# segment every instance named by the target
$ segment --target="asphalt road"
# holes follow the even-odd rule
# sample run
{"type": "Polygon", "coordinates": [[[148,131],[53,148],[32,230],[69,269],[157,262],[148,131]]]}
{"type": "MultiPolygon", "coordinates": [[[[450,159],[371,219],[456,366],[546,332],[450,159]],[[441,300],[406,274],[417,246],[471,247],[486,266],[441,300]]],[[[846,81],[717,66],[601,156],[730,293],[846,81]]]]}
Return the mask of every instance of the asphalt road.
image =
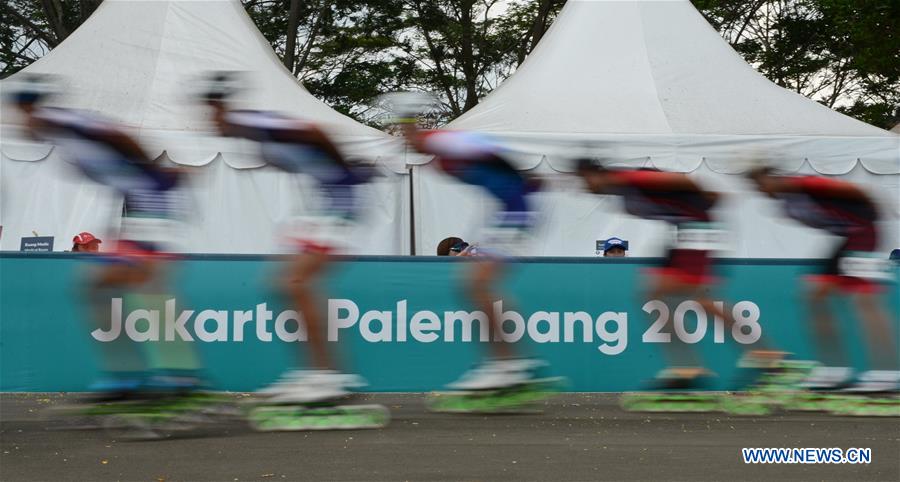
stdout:
{"type": "Polygon", "coordinates": [[[119,441],[100,431],[60,431],[61,420],[46,420],[45,409],[66,400],[59,394],[1,394],[0,399],[0,477],[3,481],[126,480],[144,481],[411,480],[829,480],[900,480],[900,419],[834,417],[822,414],[787,414],[761,418],[727,416],[719,414],[642,414],[622,412],[612,394],[569,394],[547,401],[542,414],[485,416],[436,414],[424,410],[421,395],[378,395],[370,398],[391,408],[394,421],[387,428],[376,430],[275,433],[257,433],[235,420],[181,437],[149,442],[119,441]],[[803,465],[746,465],[741,460],[741,447],[871,447],[873,463],[864,465],[807,464],[803,465]]]}

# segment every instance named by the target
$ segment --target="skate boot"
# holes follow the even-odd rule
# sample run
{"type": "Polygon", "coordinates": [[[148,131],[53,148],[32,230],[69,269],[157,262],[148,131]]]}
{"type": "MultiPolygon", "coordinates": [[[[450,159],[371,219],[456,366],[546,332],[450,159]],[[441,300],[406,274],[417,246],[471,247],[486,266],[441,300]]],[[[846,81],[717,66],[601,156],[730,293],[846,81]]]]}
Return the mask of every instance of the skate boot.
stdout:
{"type": "Polygon", "coordinates": [[[387,424],[390,417],[387,408],[381,405],[341,404],[353,394],[352,389],[365,386],[365,381],[357,375],[346,374],[331,370],[294,370],[285,374],[275,383],[259,392],[262,397],[262,402],[253,404],[246,415],[252,427],[261,431],[332,430],[345,429],[380,428],[387,424]]]}
{"type": "Polygon", "coordinates": [[[201,379],[193,370],[163,370],[150,373],[140,372],[127,377],[117,374],[102,379],[90,388],[101,391],[89,401],[69,410],[71,414],[90,419],[94,428],[101,428],[114,438],[143,440],[165,438],[176,432],[184,432],[214,422],[220,414],[226,413],[224,408],[231,404],[225,396],[200,390],[203,386],[201,379]]]}
{"type": "Polygon", "coordinates": [[[814,391],[832,391],[841,390],[850,386],[853,380],[853,370],[848,367],[835,367],[819,365],[812,369],[808,377],[800,384],[802,388],[814,391]]]}
{"type": "Polygon", "coordinates": [[[451,391],[436,393],[429,397],[427,404],[431,410],[441,412],[474,413],[516,413],[537,411],[536,403],[549,397],[562,385],[563,379],[559,377],[547,378],[537,378],[537,370],[546,365],[543,361],[531,359],[496,359],[487,361],[463,374],[460,379],[446,386],[451,391]]]}
{"type": "Polygon", "coordinates": [[[806,379],[799,383],[799,389],[792,398],[784,404],[784,409],[798,411],[830,411],[833,405],[841,405],[847,398],[847,394],[842,391],[853,383],[853,370],[848,367],[839,367],[818,365],[813,367],[806,379]]]}
{"type": "Polygon", "coordinates": [[[350,389],[365,386],[364,380],[357,375],[345,374],[332,370],[293,370],[284,374],[278,381],[259,392],[269,404],[326,405],[347,397],[352,393],[350,389]]]}
{"type": "Polygon", "coordinates": [[[97,403],[133,400],[139,398],[139,394],[143,389],[150,374],[144,372],[109,372],[92,383],[88,389],[92,394],[85,400],[91,403],[97,403]]]}
{"type": "Polygon", "coordinates": [[[45,411],[44,416],[57,422],[54,426],[62,430],[91,430],[103,428],[106,416],[126,404],[132,404],[141,399],[142,390],[148,375],[144,372],[108,372],[87,387],[90,393],[85,396],[56,405],[50,407],[45,411]]]}
{"type": "Polygon", "coordinates": [[[851,396],[831,406],[831,413],[839,415],[866,416],[885,416],[900,417],[900,371],[894,370],[870,370],[860,374],[852,385],[841,391],[851,396]]]}
{"type": "Polygon", "coordinates": [[[621,405],[625,410],[647,412],[705,412],[719,410],[721,395],[709,392],[716,375],[702,367],[670,367],[659,372],[656,377],[647,384],[646,391],[626,393],[622,395],[621,405]]]}
{"type": "Polygon", "coordinates": [[[739,415],[765,415],[773,412],[792,399],[800,388],[800,383],[807,378],[815,363],[807,361],[789,360],[787,352],[763,350],[754,350],[746,353],[738,362],[738,391],[724,395],[722,401],[723,409],[729,413],[739,415]]]}
{"type": "Polygon", "coordinates": [[[463,374],[461,378],[447,386],[451,390],[465,391],[494,390],[506,388],[527,383],[534,378],[536,369],[545,366],[543,362],[530,359],[499,359],[497,360],[489,360],[463,374]]]}

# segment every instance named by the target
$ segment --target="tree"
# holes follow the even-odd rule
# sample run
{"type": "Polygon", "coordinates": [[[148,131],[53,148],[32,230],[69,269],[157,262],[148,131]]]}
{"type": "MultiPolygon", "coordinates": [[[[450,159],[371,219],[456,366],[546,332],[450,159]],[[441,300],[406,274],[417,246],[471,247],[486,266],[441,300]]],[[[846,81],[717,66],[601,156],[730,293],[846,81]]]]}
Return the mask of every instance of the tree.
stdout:
{"type": "Polygon", "coordinates": [[[866,0],[818,0],[817,4],[822,15],[822,24],[825,28],[826,49],[836,60],[840,83],[836,84],[835,91],[825,105],[836,106],[838,110],[867,122],[889,129],[898,122],[895,109],[900,108],[900,2],[890,2],[866,0]]]}
{"type": "Polygon", "coordinates": [[[891,128],[894,110],[900,101],[900,3],[869,0],[695,0],[695,5],[745,59],[775,83],[818,101],[827,106],[883,128],[891,128]]]}
{"type": "Polygon", "coordinates": [[[401,2],[393,0],[320,0],[300,2],[296,0],[264,1],[250,0],[244,2],[248,12],[285,64],[310,92],[336,109],[364,122],[373,123],[377,121],[371,111],[371,101],[381,93],[405,88],[414,72],[408,61],[397,56],[398,37],[403,30],[401,2]]]}
{"type": "Polygon", "coordinates": [[[511,37],[516,46],[513,67],[518,67],[536,46],[548,29],[565,2],[565,0],[537,0],[535,1],[521,1],[508,4],[506,13],[500,20],[499,29],[507,35],[511,37]]]}
{"type": "Polygon", "coordinates": [[[86,19],[92,14],[102,0],[6,0],[0,4],[0,12],[5,20],[0,25],[0,63],[3,67],[0,73],[1,79],[23,68],[44,55],[59,44],[86,19]]]}
{"type": "Polygon", "coordinates": [[[502,3],[497,0],[445,0],[438,2],[423,0],[405,0],[404,4],[406,35],[402,36],[399,47],[414,66],[414,83],[410,87],[435,93],[440,96],[443,108],[433,120],[439,124],[453,119],[477,105],[480,99],[510,75],[537,43],[564,2],[563,0],[522,0],[502,3]]]}
{"type": "Polygon", "coordinates": [[[519,0],[499,9],[497,0],[445,0],[438,2],[419,0],[357,0],[297,2],[293,0],[269,1],[247,0],[245,6],[277,53],[309,91],[335,108],[360,120],[378,126],[378,111],[372,109],[373,99],[382,93],[398,90],[420,90],[439,94],[443,107],[432,120],[436,124],[446,123],[476,105],[480,99],[510,74],[537,42],[562,4],[563,0],[519,0]]]}
{"type": "Polygon", "coordinates": [[[490,90],[489,81],[490,69],[502,60],[503,51],[494,28],[496,21],[490,14],[498,1],[451,0],[439,3],[425,0],[412,0],[405,2],[406,24],[414,35],[410,35],[399,45],[405,55],[414,60],[419,69],[418,76],[420,87],[441,94],[449,118],[456,117],[475,106],[482,95],[490,90]]]}

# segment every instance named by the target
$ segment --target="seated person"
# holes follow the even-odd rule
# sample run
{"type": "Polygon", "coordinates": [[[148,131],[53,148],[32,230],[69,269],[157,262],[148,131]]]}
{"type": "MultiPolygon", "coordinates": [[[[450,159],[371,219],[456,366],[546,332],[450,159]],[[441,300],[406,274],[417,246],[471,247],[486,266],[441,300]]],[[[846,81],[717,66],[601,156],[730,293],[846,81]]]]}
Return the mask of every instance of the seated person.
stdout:
{"type": "Polygon", "coordinates": [[[437,256],[471,256],[475,254],[474,245],[471,245],[458,237],[447,237],[440,242],[437,247],[437,256]]]}
{"type": "Polygon", "coordinates": [[[73,237],[73,246],[71,250],[73,252],[98,252],[102,241],[89,232],[83,232],[73,237]]]}
{"type": "Polygon", "coordinates": [[[628,241],[615,237],[611,237],[603,242],[603,257],[625,257],[628,249],[628,241]]]}

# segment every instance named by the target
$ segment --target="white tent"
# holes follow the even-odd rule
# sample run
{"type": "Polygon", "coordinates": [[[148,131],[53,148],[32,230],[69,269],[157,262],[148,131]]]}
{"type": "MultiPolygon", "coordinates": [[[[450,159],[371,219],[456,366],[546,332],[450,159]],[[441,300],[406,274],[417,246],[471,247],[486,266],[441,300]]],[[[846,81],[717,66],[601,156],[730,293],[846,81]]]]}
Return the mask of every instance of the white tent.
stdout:
{"type": "MultiPolygon", "coordinates": [[[[307,93],[286,70],[237,0],[197,1],[142,1],[106,0],[89,19],[56,49],[3,83],[4,88],[31,72],[57,75],[72,95],[58,100],[58,104],[97,112],[121,121],[136,134],[153,157],[162,155],[175,164],[203,167],[189,189],[195,215],[183,250],[198,252],[270,252],[278,250],[277,225],[306,208],[295,178],[261,166],[256,148],[248,143],[216,137],[210,132],[205,113],[191,98],[204,72],[226,70],[245,72],[248,87],[241,97],[252,108],[279,110],[314,121],[331,133],[347,155],[365,157],[386,164],[393,163],[396,143],[390,136],[341,115],[307,93]]],[[[17,112],[4,105],[0,147],[2,153],[0,221],[3,227],[0,249],[18,250],[20,237],[35,233],[57,236],[56,250],[68,249],[67,240],[83,229],[103,233],[121,209],[121,204],[98,187],[76,177],[50,146],[31,143],[17,135],[17,112]]],[[[365,254],[401,254],[408,250],[405,183],[394,175],[368,188],[365,254]]]]}
{"type": "MultiPolygon", "coordinates": [[[[880,198],[887,214],[885,249],[898,246],[898,209],[900,205],[900,140],[898,136],[843,115],[770,82],[741,59],[687,0],[661,1],[603,1],[569,0],[539,45],[513,75],[475,107],[447,127],[487,132],[513,149],[513,161],[522,169],[552,174],[569,171],[573,156],[605,158],[620,164],[695,173],[711,185],[731,195],[721,209],[731,211],[735,241],[732,255],[755,257],[818,257],[828,238],[779,218],[772,204],[751,194],[737,175],[752,157],[767,156],[784,171],[837,175],[868,185],[880,198]]],[[[634,256],[657,254],[665,233],[659,226],[622,216],[615,200],[559,191],[540,196],[543,220],[534,248],[534,255],[594,255],[594,241],[614,235],[630,239],[634,256]]],[[[449,235],[476,236],[471,227],[484,213],[485,201],[474,190],[451,183],[427,169],[417,169],[416,224],[420,250],[431,251],[440,239],[449,235]],[[437,200],[454,200],[449,208],[437,200]]],[[[576,191],[573,180],[559,182],[560,189],[576,191]]]]}

